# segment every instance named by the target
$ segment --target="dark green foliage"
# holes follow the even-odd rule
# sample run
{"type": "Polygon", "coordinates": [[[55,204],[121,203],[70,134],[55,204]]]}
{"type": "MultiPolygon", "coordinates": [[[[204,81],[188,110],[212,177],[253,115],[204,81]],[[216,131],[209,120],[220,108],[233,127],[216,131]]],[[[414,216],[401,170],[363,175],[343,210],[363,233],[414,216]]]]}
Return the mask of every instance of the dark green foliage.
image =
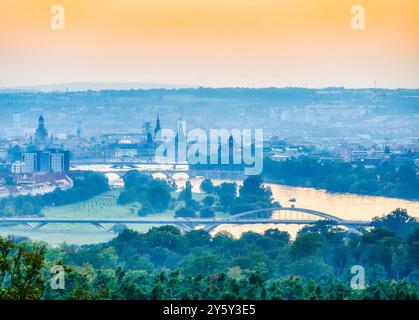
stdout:
{"type": "Polygon", "coordinates": [[[237,185],[234,183],[222,183],[217,189],[217,194],[219,197],[219,202],[220,206],[222,206],[224,210],[229,210],[234,203],[235,198],[236,200],[237,189],[237,185]]]}
{"type": "Polygon", "coordinates": [[[371,223],[371,226],[376,227],[383,227],[388,229],[396,233],[400,236],[405,238],[410,235],[418,224],[415,218],[408,215],[406,210],[398,208],[385,217],[374,217],[371,223]]]}
{"type": "Polygon", "coordinates": [[[82,201],[88,200],[108,190],[109,189],[108,180],[103,174],[89,171],[80,172],[71,177],[73,181],[73,187],[67,190],[57,189],[50,193],[36,196],[26,196],[10,197],[0,200],[0,216],[39,215],[43,207],[48,206],[56,206],[65,205],[82,201]]]}
{"type": "Polygon", "coordinates": [[[419,272],[419,228],[416,228],[413,234],[411,234],[407,241],[408,247],[408,262],[411,269],[416,271],[419,272]]]}
{"type": "Polygon", "coordinates": [[[355,165],[338,161],[319,161],[315,159],[306,158],[302,159],[294,159],[280,162],[271,160],[267,158],[264,162],[264,176],[272,180],[288,185],[312,187],[325,189],[332,192],[348,192],[357,194],[378,195],[418,200],[419,198],[419,176],[416,168],[414,164],[406,164],[399,167],[394,166],[391,162],[384,162],[373,168],[364,166],[361,162],[355,165]]]}
{"type": "Polygon", "coordinates": [[[246,231],[238,239],[225,232],[218,233],[212,237],[205,230],[193,230],[183,234],[174,226],[153,227],[147,233],[139,233],[123,227],[114,239],[107,243],[88,246],[62,245],[58,248],[48,248],[46,256],[40,247],[22,239],[13,242],[0,239],[0,281],[6,273],[17,272],[13,282],[7,281],[0,297],[7,298],[81,299],[286,299],[290,300],[303,299],[317,300],[332,299],[418,299],[419,287],[418,263],[419,229],[415,229],[406,239],[383,227],[373,227],[360,236],[354,236],[329,221],[320,221],[316,224],[305,228],[298,233],[296,239],[291,241],[288,233],[274,229],[267,230],[262,234],[246,231]],[[51,290],[41,275],[47,275],[49,271],[47,266],[59,263],[66,267],[66,290],[51,290]],[[350,288],[351,267],[355,265],[363,265],[366,273],[366,290],[354,290],[350,288]],[[15,259],[18,247],[25,252],[20,259],[15,259]],[[24,284],[29,275],[34,275],[29,285],[24,284]]]}
{"type": "Polygon", "coordinates": [[[312,233],[305,235],[301,235],[296,238],[291,247],[291,254],[297,257],[306,257],[314,254],[319,250],[321,246],[323,241],[323,237],[319,234],[313,233],[312,233]]]}
{"type": "Polygon", "coordinates": [[[205,207],[200,210],[200,218],[214,218],[215,216],[215,214],[214,210],[208,207],[205,207]]]}
{"type": "Polygon", "coordinates": [[[196,217],[196,215],[195,210],[188,207],[182,207],[175,211],[175,217],[180,218],[196,217]]]}
{"type": "Polygon", "coordinates": [[[146,191],[146,195],[147,203],[157,212],[163,211],[169,207],[169,203],[171,199],[170,190],[168,185],[164,181],[158,180],[153,180],[148,186],[146,191]]]}
{"type": "Polygon", "coordinates": [[[134,190],[130,189],[132,190],[122,191],[119,195],[117,201],[118,204],[121,205],[125,205],[134,202],[136,199],[136,195],[134,191],[134,190]]]}
{"type": "Polygon", "coordinates": [[[161,212],[165,210],[169,207],[171,199],[170,193],[173,189],[173,187],[163,180],[155,179],[149,176],[141,174],[136,170],[131,170],[126,173],[123,179],[124,181],[124,191],[121,192],[118,198],[117,202],[122,205],[132,203],[137,201],[143,204],[142,208],[137,212],[141,216],[155,212],[161,212]]]}
{"type": "Polygon", "coordinates": [[[209,194],[213,194],[215,191],[216,190],[211,180],[209,179],[204,179],[200,186],[200,190],[204,193],[209,194]]]}
{"type": "Polygon", "coordinates": [[[4,239],[0,237],[0,299],[24,300],[28,299],[33,300],[37,300],[41,298],[45,285],[42,271],[46,249],[44,245],[38,244],[30,244],[23,242],[16,243],[8,239],[4,239]]]}
{"type": "Polygon", "coordinates": [[[200,209],[200,205],[198,201],[192,199],[188,199],[190,200],[185,201],[185,206],[190,209],[196,211],[198,211],[200,209]]]}
{"type": "Polygon", "coordinates": [[[192,200],[192,186],[190,182],[191,181],[187,181],[185,187],[179,194],[179,195],[178,199],[180,200],[187,201],[192,200]]]}
{"type": "Polygon", "coordinates": [[[255,197],[259,198],[268,203],[272,201],[272,193],[270,189],[263,186],[263,181],[261,177],[259,176],[248,176],[243,182],[243,186],[240,187],[239,192],[240,197],[255,197]]]}
{"type": "Polygon", "coordinates": [[[234,183],[223,183],[215,189],[218,196],[218,203],[221,207],[220,209],[226,212],[233,214],[259,209],[268,208],[280,205],[277,203],[273,203],[272,193],[270,189],[264,186],[262,178],[259,176],[249,176],[243,181],[243,185],[239,189],[239,196],[237,196],[237,185],[234,183]]]}
{"type": "Polygon", "coordinates": [[[153,209],[151,205],[147,203],[146,203],[142,205],[141,209],[139,209],[137,213],[139,217],[144,217],[148,215],[153,213],[153,209]]]}
{"type": "Polygon", "coordinates": [[[206,196],[202,201],[204,205],[209,207],[213,205],[215,202],[215,197],[213,196],[206,196]]]}

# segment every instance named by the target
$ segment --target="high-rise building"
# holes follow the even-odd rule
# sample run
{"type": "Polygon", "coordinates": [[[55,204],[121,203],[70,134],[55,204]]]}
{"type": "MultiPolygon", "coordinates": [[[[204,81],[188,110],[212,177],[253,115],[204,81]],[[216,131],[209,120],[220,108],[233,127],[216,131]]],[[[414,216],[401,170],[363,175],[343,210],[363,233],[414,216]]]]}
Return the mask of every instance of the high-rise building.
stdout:
{"type": "Polygon", "coordinates": [[[60,153],[62,152],[58,153],[51,153],[50,156],[50,171],[53,172],[63,172],[64,170],[64,153],[60,153]]]}
{"type": "Polygon", "coordinates": [[[70,153],[66,150],[49,149],[42,152],[39,157],[40,161],[40,166],[39,164],[40,171],[47,172],[58,172],[69,171],[70,167],[70,153]]]}
{"type": "Polygon", "coordinates": [[[70,153],[66,150],[48,149],[48,150],[33,152],[26,152],[22,153],[23,173],[41,172],[58,172],[69,171],[70,167],[70,153]]]}
{"type": "Polygon", "coordinates": [[[14,112],[13,115],[13,129],[16,131],[20,130],[20,128],[21,124],[20,126],[21,117],[19,112],[14,112]]]}
{"type": "Polygon", "coordinates": [[[21,117],[19,112],[15,112],[13,113],[12,122],[12,128],[11,128],[7,130],[7,134],[11,137],[20,137],[23,135],[23,131],[21,129],[21,122],[20,124],[21,117]]]}
{"type": "Polygon", "coordinates": [[[23,172],[28,173],[39,171],[39,161],[39,152],[26,152],[22,153],[22,160],[24,164],[24,167],[23,172]]]}
{"type": "Polygon", "coordinates": [[[12,173],[24,173],[25,171],[25,163],[21,161],[16,161],[12,163],[11,168],[12,173]]]}
{"type": "Polygon", "coordinates": [[[51,170],[51,152],[47,151],[45,153],[45,151],[40,154],[40,171],[45,172],[50,172],[51,170]]]}
{"type": "Polygon", "coordinates": [[[70,151],[68,150],[64,150],[60,152],[62,153],[64,158],[63,159],[64,163],[63,165],[64,171],[69,171],[70,169],[70,151]]]}

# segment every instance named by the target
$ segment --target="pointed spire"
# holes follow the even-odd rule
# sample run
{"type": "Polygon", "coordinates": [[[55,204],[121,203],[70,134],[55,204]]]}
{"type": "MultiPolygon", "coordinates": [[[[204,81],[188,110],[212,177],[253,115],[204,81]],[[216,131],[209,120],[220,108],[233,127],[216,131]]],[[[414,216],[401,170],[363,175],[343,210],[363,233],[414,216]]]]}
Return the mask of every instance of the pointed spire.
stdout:
{"type": "Polygon", "coordinates": [[[155,139],[158,133],[161,129],[160,121],[159,117],[159,113],[157,113],[156,123],[154,133],[154,137],[155,139]]]}
{"type": "Polygon", "coordinates": [[[42,114],[41,114],[38,120],[38,126],[40,127],[44,126],[44,118],[42,114]]]}
{"type": "Polygon", "coordinates": [[[178,123],[178,132],[179,134],[183,134],[183,130],[182,119],[180,116],[178,123]]]}

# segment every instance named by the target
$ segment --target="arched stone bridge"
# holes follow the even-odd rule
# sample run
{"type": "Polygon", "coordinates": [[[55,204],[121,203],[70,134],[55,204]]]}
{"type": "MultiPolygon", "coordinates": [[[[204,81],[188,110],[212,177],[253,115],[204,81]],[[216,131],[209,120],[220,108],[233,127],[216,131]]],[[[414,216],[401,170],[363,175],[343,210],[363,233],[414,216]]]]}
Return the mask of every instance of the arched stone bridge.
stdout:
{"type": "Polygon", "coordinates": [[[244,172],[243,171],[203,170],[185,170],[179,169],[159,170],[141,169],[131,168],[133,169],[121,170],[114,170],[100,171],[104,174],[115,174],[122,178],[128,171],[133,170],[138,170],[138,172],[149,176],[162,175],[164,179],[173,180],[176,175],[185,175],[186,179],[198,177],[213,179],[241,180],[245,178],[244,172]]]}

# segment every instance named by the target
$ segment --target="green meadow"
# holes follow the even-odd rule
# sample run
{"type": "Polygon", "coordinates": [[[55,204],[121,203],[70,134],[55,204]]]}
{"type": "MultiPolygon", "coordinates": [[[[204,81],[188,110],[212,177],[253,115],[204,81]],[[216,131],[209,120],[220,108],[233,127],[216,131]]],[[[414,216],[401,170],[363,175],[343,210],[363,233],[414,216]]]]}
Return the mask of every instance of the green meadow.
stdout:
{"type": "MultiPolygon", "coordinates": [[[[0,235],[5,236],[10,235],[28,237],[34,240],[47,242],[52,245],[58,245],[63,242],[75,244],[89,244],[109,241],[115,236],[115,232],[107,232],[93,225],[75,224],[49,224],[37,229],[31,230],[26,226],[20,225],[4,227],[0,227],[0,235]]],[[[86,201],[80,202],[74,204],[43,208],[42,213],[45,217],[56,218],[138,218],[137,211],[141,208],[141,204],[135,203],[124,205],[117,205],[117,199],[123,188],[116,188],[86,201]]],[[[175,201],[173,206],[169,209],[161,213],[155,213],[149,216],[149,218],[173,218],[176,210],[183,205],[183,201],[175,201]]],[[[127,225],[132,229],[141,232],[145,232],[154,225],[127,225]]],[[[193,199],[200,202],[206,195],[194,192],[193,199]]],[[[173,192],[172,197],[176,200],[178,193],[173,192]]],[[[222,213],[217,213],[217,216],[222,216],[222,213]]],[[[111,227],[109,224],[104,226],[111,227]]]]}

